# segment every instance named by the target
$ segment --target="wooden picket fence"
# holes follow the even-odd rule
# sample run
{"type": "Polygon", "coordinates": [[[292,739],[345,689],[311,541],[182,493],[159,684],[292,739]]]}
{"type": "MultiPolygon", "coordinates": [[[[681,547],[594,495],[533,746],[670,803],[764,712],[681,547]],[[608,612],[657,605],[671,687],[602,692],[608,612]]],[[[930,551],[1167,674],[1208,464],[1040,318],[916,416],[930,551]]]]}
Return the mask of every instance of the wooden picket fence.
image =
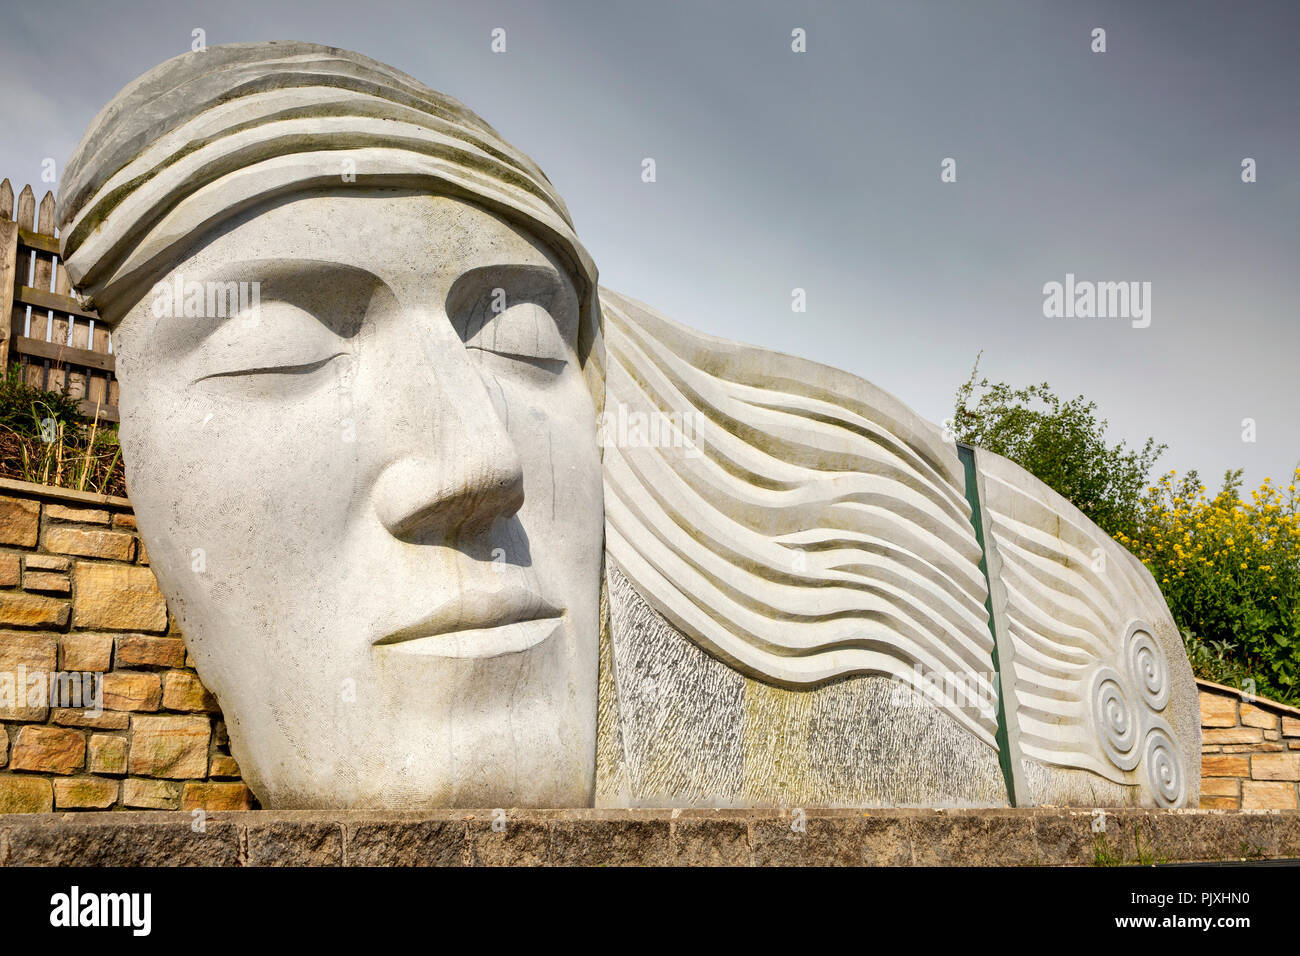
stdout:
{"type": "Polygon", "coordinates": [[[76,400],[84,418],[116,422],[118,418],[118,386],[109,330],[73,296],[66,270],[59,256],[59,245],[54,223],[55,198],[48,190],[38,207],[30,184],[22,189],[14,205],[14,194],[8,178],[0,182],[0,334],[0,369],[8,369],[10,362],[18,361],[27,384],[41,389],[63,392],[76,400]]]}

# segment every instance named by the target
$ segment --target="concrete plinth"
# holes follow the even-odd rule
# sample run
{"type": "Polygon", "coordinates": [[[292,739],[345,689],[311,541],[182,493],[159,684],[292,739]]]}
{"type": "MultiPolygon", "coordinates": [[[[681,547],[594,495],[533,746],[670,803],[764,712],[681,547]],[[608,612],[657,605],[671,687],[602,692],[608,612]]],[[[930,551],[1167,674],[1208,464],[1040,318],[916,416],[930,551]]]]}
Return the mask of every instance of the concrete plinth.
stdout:
{"type": "Polygon", "coordinates": [[[1300,858],[1300,811],[1130,810],[1048,810],[523,810],[447,811],[420,814],[250,811],[201,815],[184,812],[125,812],[0,816],[0,865],[130,866],[189,865],[234,866],[291,865],[358,866],[471,865],[733,865],[1084,865],[1300,858]]]}

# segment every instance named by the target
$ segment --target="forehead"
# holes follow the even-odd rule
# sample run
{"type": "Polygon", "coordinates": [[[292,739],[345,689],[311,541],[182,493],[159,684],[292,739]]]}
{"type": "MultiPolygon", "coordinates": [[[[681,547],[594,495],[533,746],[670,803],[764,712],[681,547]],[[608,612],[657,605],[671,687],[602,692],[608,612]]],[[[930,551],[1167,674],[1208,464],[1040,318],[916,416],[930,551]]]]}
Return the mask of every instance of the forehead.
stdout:
{"type": "Polygon", "coordinates": [[[344,192],[305,194],[245,214],[228,223],[190,258],[189,270],[220,268],[226,262],[284,261],[297,259],[337,263],[371,272],[393,286],[401,286],[406,278],[426,281],[441,275],[451,279],[470,268],[502,264],[514,264],[551,269],[571,282],[554,253],[530,233],[484,207],[455,197],[389,190],[361,190],[344,192]]]}

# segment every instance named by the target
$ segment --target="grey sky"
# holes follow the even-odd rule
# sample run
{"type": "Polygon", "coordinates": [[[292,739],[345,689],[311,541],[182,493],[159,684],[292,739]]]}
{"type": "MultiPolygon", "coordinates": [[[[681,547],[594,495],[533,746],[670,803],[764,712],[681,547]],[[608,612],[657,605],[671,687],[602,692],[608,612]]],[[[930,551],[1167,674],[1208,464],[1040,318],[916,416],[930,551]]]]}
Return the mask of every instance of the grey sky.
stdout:
{"type": "Polygon", "coordinates": [[[385,61],[462,100],[540,164],[564,197],[605,283],[693,327],[841,366],[884,387],[936,422],[950,415],[953,392],[982,348],[985,373],[1020,385],[1038,381],[1096,400],[1114,435],[1138,444],[1148,433],[1170,444],[1162,469],[1198,467],[1211,486],[1226,467],[1245,466],[1247,486],[1286,478],[1300,457],[1300,320],[1300,110],[1299,4],[1292,3],[803,2],[329,2],[6,3],[0,46],[0,89],[6,90],[0,176],[38,187],[43,157],[65,161],[91,117],[115,91],[138,74],[189,47],[197,26],[211,43],[298,38],[349,48],[385,61]],[[1151,282],[1151,325],[1137,330],[1127,320],[1044,318],[1042,287],[1068,273],[1085,280],[1151,282]],[[1092,28],[1107,30],[1107,53],[1090,52],[1092,28]],[[493,27],[507,30],[506,54],[488,48],[493,27]],[[1241,182],[1242,158],[1258,161],[1258,182],[1241,182]],[[807,53],[790,52],[794,27],[807,29],[807,53]],[[656,159],[658,182],[641,182],[642,158],[656,159]],[[944,157],[957,160],[957,182],[939,181],[944,157]],[[790,311],[795,286],[807,289],[807,313],[790,311]],[[1257,442],[1242,442],[1242,419],[1257,420],[1257,442]]]}

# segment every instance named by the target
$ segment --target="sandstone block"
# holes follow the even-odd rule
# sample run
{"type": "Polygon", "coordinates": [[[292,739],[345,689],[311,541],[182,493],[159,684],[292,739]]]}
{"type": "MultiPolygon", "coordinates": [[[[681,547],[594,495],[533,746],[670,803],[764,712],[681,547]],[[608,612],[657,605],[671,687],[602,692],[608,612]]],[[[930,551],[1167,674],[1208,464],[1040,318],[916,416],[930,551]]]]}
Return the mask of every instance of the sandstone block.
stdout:
{"type": "Polygon", "coordinates": [[[16,587],[20,580],[20,561],[18,553],[0,553],[0,587],[16,587]]]}
{"type": "Polygon", "coordinates": [[[109,710],[139,712],[149,712],[158,710],[161,703],[162,694],[160,680],[156,673],[144,672],[116,671],[103,675],[103,692],[104,706],[109,710]]]}
{"type": "Polygon", "coordinates": [[[94,777],[73,777],[53,780],[55,809],[107,809],[117,802],[118,786],[117,781],[94,777]]]}
{"type": "Polygon", "coordinates": [[[1275,714],[1251,704],[1243,702],[1241,706],[1241,723],[1246,726],[1260,728],[1266,730],[1275,730],[1278,726],[1278,718],[1275,714]]]}
{"type": "Polygon", "coordinates": [[[71,589],[70,580],[66,574],[54,572],[32,571],[25,574],[23,578],[23,586],[25,590],[64,595],[69,594],[71,589]]]}
{"type": "Polygon", "coordinates": [[[58,641],[53,635],[0,631],[0,719],[18,721],[44,721],[49,712],[48,675],[56,669],[58,641]],[[33,686],[32,679],[37,676],[37,686],[33,686]]]}
{"type": "Polygon", "coordinates": [[[248,787],[242,783],[185,783],[182,797],[182,810],[202,809],[208,811],[238,811],[252,809],[252,794],[248,787]]]}
{"type": "Polygon", "coordinates": [[[61,637],[60,642],[62,654],[61,668],[67,670],[101,672],[110,670],[112,665],[113,636],[90,633],[70,633],[61,637]]]}
{"type": "Polygon", "coordinates": [[[19,627],[63,629],[67,625],[71,607],[68,601],[45,596],[16,591],[2,591],[0,595],[0,625],[19,627]]]}
{"type": "Polygon", "coordinates": [[[73,729],[35,725],[27,725],[20,728],[14,743],[10,764],[11,769],[36,771],[59,774],[71,774],[84,765],[86,744],[83,734],[73,729]]]}
{"type": "Polygon", "coordinates": [[[164,677],[163,705],[165,709],[181,711],[219,713],[220,708],[215,698],[203,686],[196,675],[186,671],[174,670],[166,673],[164,677]]]}
{"type": "Polygon", "coordinates": [[[130,561],[134,556],[134,537],[124,532],[84,528],[66,525],[52,525],[47,527],[44,538],[45,549],[56,553],[118,561],[130,561]]]}
{"type": "Polygon", "coordinates": [[[1242,785],[1241,808],[1245,810],[1254,809],[1297,809],[1296,787],[1292,783],[1271,781],[1266,782],[1247,780],[1242,785]]]}
{"type": "Polygon", "coordinates": [[[1202,757],[1202,777],[1248,777],[1250,773],[1250,765],[1249,758],[1236,756],[1206,755],[1202,757]]]}
{"type": "Polygon", "coordinates": [[[178,638],[164,637],[141,634],[122,634],[117,637],[118,667],[164,667],[171,668],[184,666],[185,650],[183,641],[178,638]]]}
{"type": "Polygon", "coordinates": [[[4,774],[0,774],[0,813],[42,813],[51,812],[53,808],[53,790],[49,778],[4,774]]]}
{"type": "Polygon", "coordinates": [[[1211,796],[1202,794],[1199,801],[1199,809],[1238,809],[1240,797],[1236,796],[1211,796]]]}
{"type": "Polygon", "coordinates": [[[166,781],[128,778],[123,781],[122,794],[124,805],[132,808],[166,810],[175,810],[180,809],[181,785],[166,781]]]}
{"type": "Polygon", "coordinates": [[[1204,777],[1201,782],[1201,795],[1214,797],[1227,796],[1235,797],[1239,795],[1239,782],[1236,778],[1216,777],[1204,777]]]}
{"type": "Polygon", "coordinates": [[[236,778],[240,776],[238,764],[232,756],[221,754],[214,754],[211,758],[209,776],[215,778],[236,778]]]}
{"type": "Polygon", "coordinates": [[[88,728],[100,730],[111,730],[126,731],[129,725],[129,714],[105,710],[98,715],[83,709],[56,708],[51,716],[52,722],[62,726],[88,728]]]}
{"type": "Polygon", "coordinates": [[[145,568],[78,561],[73,571],[74,595],[73,624],[79,628],[141,631],[162,633],[167,627],[166,602],[152,573],[145,568]]]}
{"type": "Polygon", "coordinates": [[[87,768],[90,773],[121,776],[125,774],[127,769],[127,742],[125,737],[101,734],[92,734],[88,746],[87,768]]]}
{"type": "Polygon", "coordinates": [[[1237,725],[1237,701],[1236,697],[1210,691],[1201,690],[1199,694],[1199,702],[1202,728],[1218,728],[1233,727],[1237,725]]]}
{"type": "Polygon", "coordinates": [[[132,775],[178,779],[203,778],[207,772],[210,723],[207,717],[189,716],[138,716],[132,718],[132,734],[129,751],[129,770],[132,775]]]}
{"type": "Polygon", "coordinates": [[[1256,728],[1242,727],[1203,730],[1202,735],[1202,744],[1244,744],[1262,741],[1262,730],[1256,728]]]}
{"type": "Polygon", "coordinates": [[[1300,753],[1288,753],[1257,754],[1251,757],[1251,777],[1256,780],[1291,781],[1300,781],[1300,753]]]}
{"type": "Polygon", "coordinates": [[[39,502],[31,500],[5,496],[0,498],[0,544],[24,547],[32,547],[36,545],[39,532],[39,502]]]}
{"type": "Polygon", "coordinates": [[[47,520],[105,525],[109,524],[110,516],[107,510],[82,506],[48,503],[44,506],[47,520]]]}

